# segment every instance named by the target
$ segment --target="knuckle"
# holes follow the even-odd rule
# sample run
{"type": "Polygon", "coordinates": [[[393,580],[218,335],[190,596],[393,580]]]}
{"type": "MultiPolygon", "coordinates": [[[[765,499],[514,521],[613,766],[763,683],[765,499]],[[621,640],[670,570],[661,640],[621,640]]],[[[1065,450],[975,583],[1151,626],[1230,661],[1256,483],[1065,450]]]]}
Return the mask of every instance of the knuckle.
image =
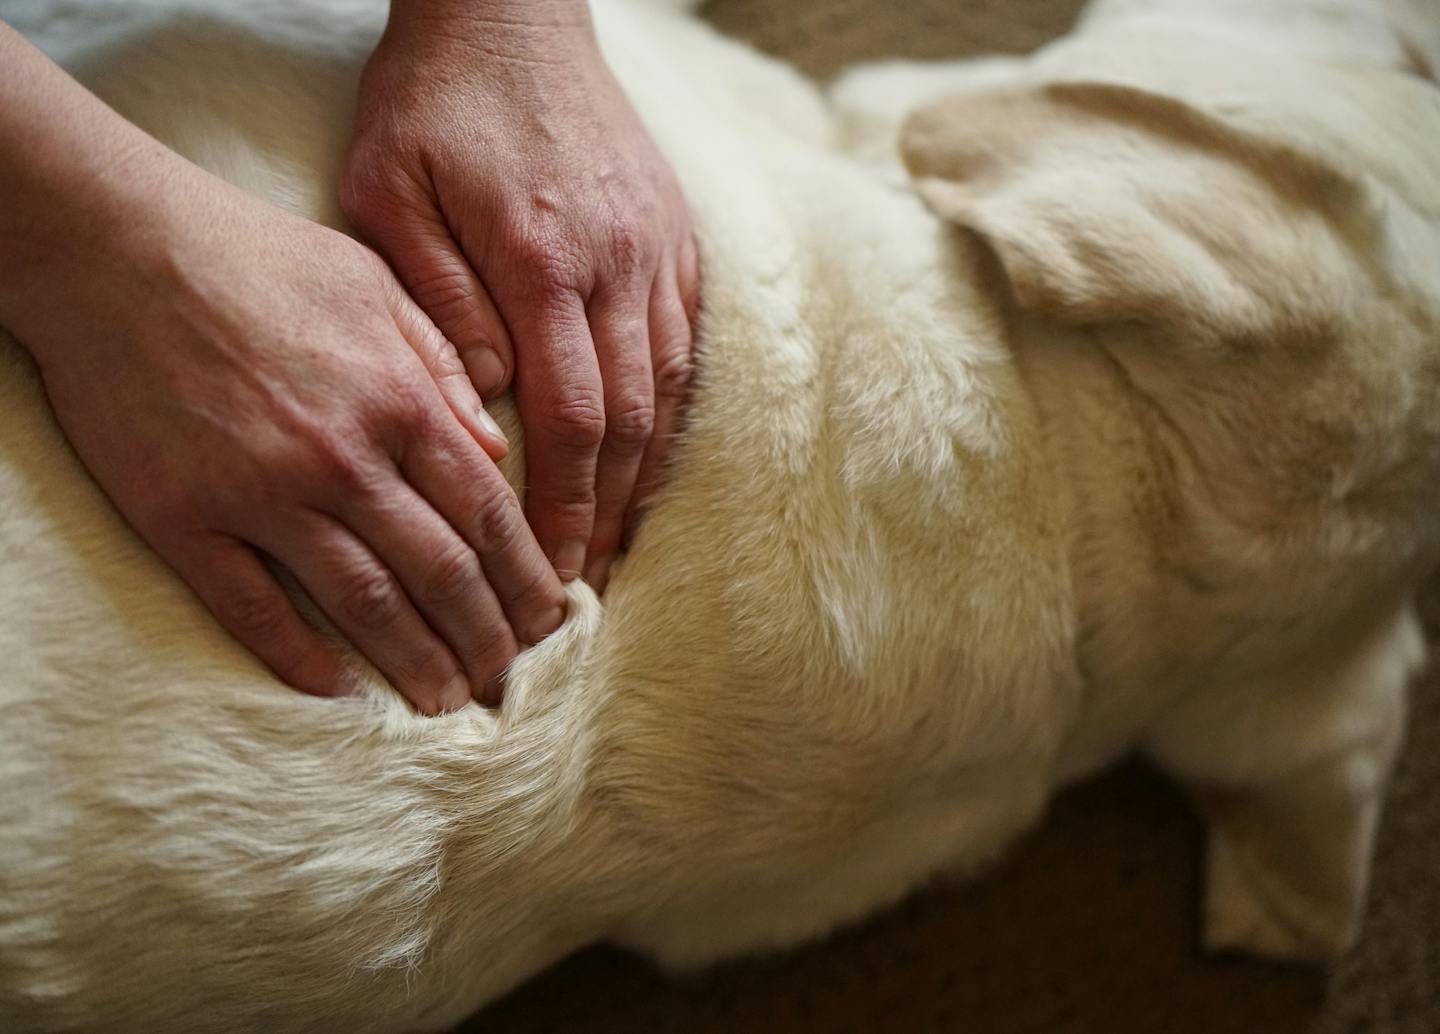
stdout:
{"type": "Polygon", "coordinates": [[[282,632],[286,621],[286,604],[272,593],[250,590],[241,590],[230,595],[227,605],[230,621],[237,632],[243,637],[255,639],[274,639],[282,632]]]}
{"type": "Polygon", "coordinates": [[[430,358],[429,367],[433,378],[438,382],[442,382],[455,378],[468,380],[468,374],[463,362],[456,350],[447,343],[443,346],[436,349],[434,353],[430,358]]]}
{"type": "Polygon", "coordinates": [[[426,600],[438,604],[451,603],[468,595],[482,576],[479,560],[474,551],[466,547],[459,547],[441,555],[431,566],[422,583],[421,592],[426,600]]]}
{"type": "Polygon", "coordinates": [[[648,236],[641,230],[636,222],[629,220],[618,220],[609,228],[607,244],[608,256],[615,272],[622,276],[629,276],[640,272],[645,266],[649,257],[648,236]]]}
{"type": "Polygon", "coordinates": [[[521,267],[534,274],[552,267],[556,265],[556,248],[549,234],[532,227],[529,232],[522,234],[514,245],[514,259],[521,267]]]}
{"type": "Polygon", "coordinates": [[[339,488],[364,495],[374,495],[381,486],[388,484],[390,467],[388,457],[396,455],[396,451],[431,435],[440,418],[434,403],[434,391],[441,381],[428,370],[413,376],[396,376],[388,383],[380,385],[365,401],[366,409],[340,449],[339,463],[330,463],[329,475],[339,488]]]}
{"type": "Polygon", "coordinates": [[[594,520],[597,503],[593,480],[580,480],[570,479],[554,485],[544,499],[545,510],[555,526],[582,531],[588,534],[594,520]]]}
{"type": "Polygon", "coordinates": [[[641,447],[648,442],[653,433],[655,424],[655,408],[651,398],[639,394],[617,400],[606,417],[606,439],[614,445],[622,447],[641,447]]]}
{"type": "Polygon", "coordinates": [[[474,287],[469,276],[461,270],[438,270],[420,274],[412,273],[406,280],[406,287],[414,300],[435,321],[442,324],[456,322],[470,316],[475,308],[474,287]]]}
{"type": "Polygon", "coordinates": [[[355,627],[369,631],[384,629],[392,624],[400,615],[402,607],[401,597],[393,577],[381,568],[368,567],[349,574],[341,585],[338,598],[342,614],[355,627]]]}
{"type": "Polygon", "coordinates": [[[525,526],[524,518],[519,509],[518,502],[509,490],[499,490],[489,495],[476,506],[470,524],[480,550],[488,554],[503,553],[514,543],[525,526]]]}
{"type": "Polygon", "coordinates": [[[319,483],[336,488],[347,493],[359,492],[368,487],[371,477],[365,458],[354,440],[357,436],[321,431],[312,436],[308,446],[319,483]]]}
{"type": "Polygon", "coordinates": [[[514,256],[519,268],[523,270],[535,293],[543,297],[554,297],[579,287],[579,264],[575,248],[562,243],[553,231],[535,231],[522,236],[515,246],[514,256]]]}
{"type": "Polygon", "coordinates": [[[690,349],[680,342],[666,350],[662,355],[658,356],[654,371],[655,379],[655,389],[657,396],[671,399],[682,398],[687,392],[692,372],[690,349]]]}
{"type": "Polygon", "coordinates": [[[550,434],[557,444],[581,452],[593,452],[598,449],[605,436],[606,426],[606,416],[598,399],[588,395],[576,395],[562,401],[550,409],[548,422],[550,434]]]}
{"type": "MultiPolygon", "coordinates": [[[[378,428],[404,440],[425,439],[432,435],[443,413],[435,407],[435,389],[439,383],[435,376],[419,378],[413,383],[402,386],[397,385],[388,400],[379,412],[378,428]]],[[[461,363],[459,376],[464,376],[464,369],[461,363]]]]}

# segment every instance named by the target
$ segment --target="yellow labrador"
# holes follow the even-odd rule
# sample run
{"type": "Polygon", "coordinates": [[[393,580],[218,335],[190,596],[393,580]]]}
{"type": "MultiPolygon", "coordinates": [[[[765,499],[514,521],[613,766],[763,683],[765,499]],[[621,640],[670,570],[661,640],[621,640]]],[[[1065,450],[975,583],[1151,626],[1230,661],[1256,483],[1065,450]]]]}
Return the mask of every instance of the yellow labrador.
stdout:
{"type": "MultiPolygon", "coordinates": [[[[796,75],[662,4],[595,0],[609,58],[685,183],[702,245],[705,292],[694,397],[673,472],[603,601],[577,585],[563,629],[516,661],[503,708],[423,720],[377,680],[360,700],[311,700],[269,678],[127,529],[66,449],[23,352],[0,343],[0,1020],[5,1029],[245,1030],[442,1028],[581,944],[606,938],[680,967],[816,936],[896,900],[924,879],[980,865],[1036,820],[1056,787],[1138,750],[1192,787],[1210,822],[1207,941],[1285,958],[1343,951],[1360,921],[1372,837],[1421,645],[1409,596],[1440,550],[1440,91],[1422,74],[1440,55],[1432,21],[1363,0],[1101,2],[1072,36],[1025,60],[856,70],[826,99],[796,75]]],[[[121,111],[221,176],[328,222],[356,72],[384,18],[379,0],[47,4],[15,2],[9,11],[121,111]]]]}

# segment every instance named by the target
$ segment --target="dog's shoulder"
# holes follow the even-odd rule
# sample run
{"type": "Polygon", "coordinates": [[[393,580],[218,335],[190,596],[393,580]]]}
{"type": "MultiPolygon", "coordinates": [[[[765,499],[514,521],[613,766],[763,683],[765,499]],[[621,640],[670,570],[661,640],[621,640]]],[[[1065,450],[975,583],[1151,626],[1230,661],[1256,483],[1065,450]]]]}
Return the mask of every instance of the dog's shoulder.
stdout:
{"type": "Polygon", "coordinates": [[[912,117],[905,136],[907,162],[931,208],[992,248],[1018,307],[1058,325],[1090,331],[1162,410],[1216,490],[1234,492],[1233,511],[1273,502],[1253,519],[1268,522],[1299,505],[1336,507],[1383,497],[1407,511],[1429,496],[1424,477],[1440,450],[1440,294],[1418,274],[1440,263],[1440,96],[1411,76],[1295,62],[1305,81],[1279,92],[1248,95],[1227,78],[1230,97],[1202,102],[1203,86],[1050,80],[929,106],[912,117]]]}

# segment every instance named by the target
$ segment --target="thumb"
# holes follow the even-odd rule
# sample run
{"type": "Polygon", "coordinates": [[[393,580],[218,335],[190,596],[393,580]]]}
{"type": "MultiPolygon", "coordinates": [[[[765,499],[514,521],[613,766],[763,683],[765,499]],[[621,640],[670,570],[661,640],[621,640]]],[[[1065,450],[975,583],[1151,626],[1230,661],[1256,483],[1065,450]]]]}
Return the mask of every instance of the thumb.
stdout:
{"type": "Polygon", "coordinates": [[[397,249],[390,260],[406,290],[446,338],[452,343],[481,398],[490,400],[509,388],[514,368],[513,348],[506,328],[488,292],[443,223],[410,246],[397,249]]]}
{"type": "Polygon", "coordinates": [[[461,362],[454,347],[394,280],[387,278],[386,304],[396,327],[424,364],[453,413],[496,463],[508,452],[508,443],[501,428],[486,411],[466,367],[461,362]]]}
{"type": "Polygon", "coordinates": [[[398,212],[391,208],[375,210],[360,228],[390,264],[407,292],[455,349],[476,391],[484,399],[491,399],[509,389],[514,369],[513,347],[506,326],[485,287],[453,237],[441,214],[423,201],[423,212],[410,205],[398,212]]]}

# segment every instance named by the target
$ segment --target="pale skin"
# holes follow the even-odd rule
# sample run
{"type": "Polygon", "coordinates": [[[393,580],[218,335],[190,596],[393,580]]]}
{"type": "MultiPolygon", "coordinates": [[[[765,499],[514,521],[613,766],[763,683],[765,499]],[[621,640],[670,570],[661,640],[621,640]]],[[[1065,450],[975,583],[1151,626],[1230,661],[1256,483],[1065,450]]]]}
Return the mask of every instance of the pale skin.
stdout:
{"type": "Polygon", "coordinates": [[[697,284],[695,255],[681,191],[599,56],[584,0],[398,0],[362,82],[357,129],[340,195],[349,216],[391,266],[362,244],[247,196],[175,155],[107,108],[1,22],[0,29],[0,322],[34,355],[59,423],[83,462],[127,519],[241,643],[296,689],[333,696],[354,685],[354,671],[299,614],[271,567],[286,567],[342,633],[424,714],[498,700],[505,665],[564,620],[562,581],[583,574],[598,587],[661,468],[686,385],[697,284]],[[481,402],[513,384],[527,433],[527,511],[495,468],[507,445],[481,402]]]}

